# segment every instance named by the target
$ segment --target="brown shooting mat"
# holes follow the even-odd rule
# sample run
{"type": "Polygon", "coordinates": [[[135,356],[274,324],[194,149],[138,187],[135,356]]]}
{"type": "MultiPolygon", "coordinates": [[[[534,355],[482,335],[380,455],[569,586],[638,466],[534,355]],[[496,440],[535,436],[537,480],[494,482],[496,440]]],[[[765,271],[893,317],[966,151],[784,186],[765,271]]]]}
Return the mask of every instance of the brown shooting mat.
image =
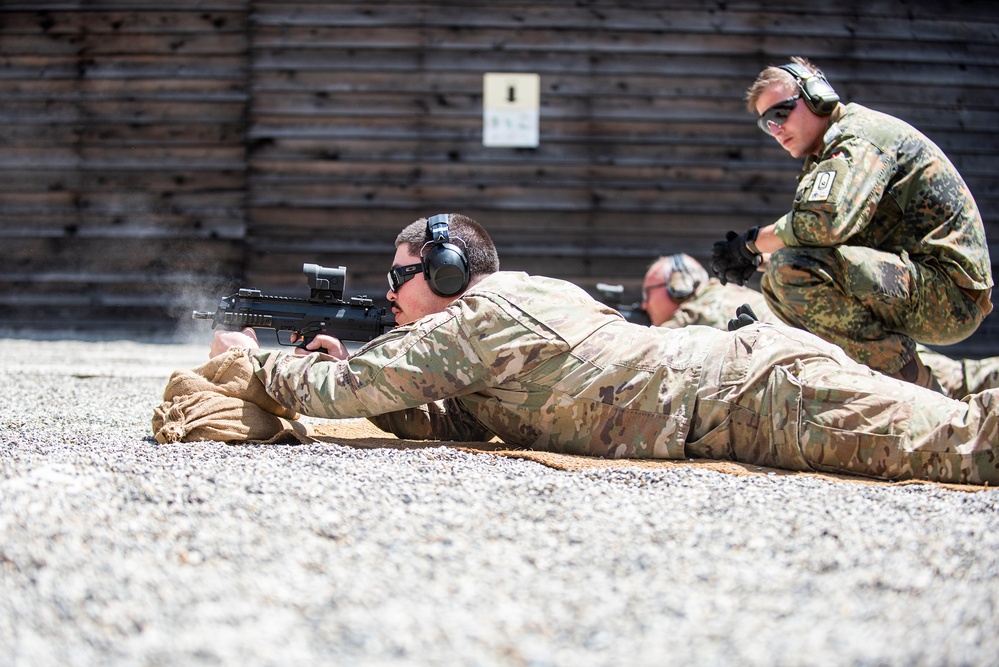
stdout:
{"type": "Polygon", "coordinates": [[[555,469],[566,471],[577,471],[593,469],[617,469],[636,468],[658,470],[686,467],[700,468],[728,474],[746,476],[807,476],[831,481],[880,486],[929,485],[958,491],[975,492],[990,490],[987,486],[947,484],[922,480],[884,481],[849,475],[837,475],[824,473],[792,471],[746,464],[730,461],[699,459],[672,460],[656,459],[610,459],[533,450],[511,449],[497,439],[487,442],[460,442],[424,441],[401,439],[381,430],[369,421],[362,419],[349,419],[310,424],[308,428],[309,439],[314,442],[335,444],[363,449],[389,448],[394,449],[417,449],[443,446],[474,453],[495,455],[536,462],[555,469]]]}

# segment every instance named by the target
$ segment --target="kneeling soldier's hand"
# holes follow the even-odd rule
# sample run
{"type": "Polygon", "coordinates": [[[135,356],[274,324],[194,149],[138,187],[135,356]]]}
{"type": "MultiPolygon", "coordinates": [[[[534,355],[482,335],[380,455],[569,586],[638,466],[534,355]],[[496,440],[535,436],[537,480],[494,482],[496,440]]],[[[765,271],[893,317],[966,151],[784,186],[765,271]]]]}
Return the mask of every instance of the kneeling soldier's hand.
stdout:
{"type": "Polygon", "coordinates": [[[717,242],[713,245],[712,258],[710,264],[712,274],[725,284],[731,281],[743,286],[752,276],[762,261],[762,255],[755,253],[747,247],[747,239],[745,234],[740,235],[733,231],[729,231],[726,235],[726,240],[717,242]]]}
{"type": "Polygon", "coordinates": [[[736,317],[729,320],[727,325],[730,332],[752,324],[758,323],[759,321],[756,315],[748,304],[743,304],[736,309],[736,317]]]}

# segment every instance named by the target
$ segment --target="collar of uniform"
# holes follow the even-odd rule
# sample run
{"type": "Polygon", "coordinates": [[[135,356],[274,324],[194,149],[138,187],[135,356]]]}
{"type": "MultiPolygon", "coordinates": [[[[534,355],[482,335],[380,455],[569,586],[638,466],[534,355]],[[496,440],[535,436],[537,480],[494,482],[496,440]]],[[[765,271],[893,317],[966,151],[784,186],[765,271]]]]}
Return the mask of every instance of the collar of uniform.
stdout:
{"type": "Polygon", "coordinates": [[[823,146],[827,146],[838,138],[842,131],[840,127],[839,122],[844,113],[844,104],[838,104],[829,117],[829,124],[823,136],[822,140],[823,146]]]}

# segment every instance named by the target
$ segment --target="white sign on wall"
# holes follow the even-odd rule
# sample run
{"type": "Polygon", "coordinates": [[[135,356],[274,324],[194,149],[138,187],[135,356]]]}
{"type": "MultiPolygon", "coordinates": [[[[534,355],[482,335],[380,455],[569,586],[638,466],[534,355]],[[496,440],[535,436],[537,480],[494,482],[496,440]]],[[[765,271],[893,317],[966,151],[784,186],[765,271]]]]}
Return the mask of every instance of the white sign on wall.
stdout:
{"type": "Polygon", "coordinates": [[[485,73],[483,85],[483,145],[489,147],[537,147],[539,143],[540,79],[539,74],[519,73],[485,73]]]}

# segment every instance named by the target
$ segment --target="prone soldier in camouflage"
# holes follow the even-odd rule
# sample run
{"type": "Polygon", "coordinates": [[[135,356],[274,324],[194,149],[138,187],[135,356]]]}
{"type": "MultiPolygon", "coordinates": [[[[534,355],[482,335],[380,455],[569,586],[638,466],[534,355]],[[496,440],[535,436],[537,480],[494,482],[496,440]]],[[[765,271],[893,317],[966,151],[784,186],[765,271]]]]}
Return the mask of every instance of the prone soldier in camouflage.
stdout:
{"type": "Polygon", "coordinates": [[[842,347],[853,358],[888,375],[931,387],[932,379],[916,354],[916,343],[948,345],[969,337],[991,310],[991,266],[980,212],[964,180],[944,153],[924,135],[901,120],[856,104],[843,104],[820,71],[805,59],[795,58],[787,65],[766,68],[746,93],[749,111],[760,114],[759,125],[795,157],[806,157],[791,211],[767,227],[752,229],[744,234],[728,233],[726,240],[715,244],[711,270],[724,281],[743,282],[765,258],[761,288],[772,311],[785,323],[811,332],[842,347]]]}
{"type": "MultiPolygon", "coordinates": [[[[686,254],[675,254],[661,257],[654,261],[647,270],[642,286],[642,307],[648,314],[653,326],[679,328],[690,325],[702,325],[727,330],[729,320],[741,305],[748,304],[761,322],[780,323],[767,304],[763,294],[748,287],[732,284],[722,284],[718,279],[710,277],[704,267],[694,258],[686,254]]],[[[999,356],[980,359],[954,359],[921,345],[916,345],[919,358],[940,385],[942,391],[952,398],[960,399],[969,394],[999,388],[999,356]]]]}
{"type": "Polygon", "coordinates": [[[498,270],[498,257],[484,229],[466,216],[447,214],[450,244],[467,256],[467,279],[453,294],[436,289],[429,256],[439,245],[427,219],[416,220],[398,236],[388,295],[398,326],[350,355],[338,340],[319,335],[308,346],[325,353],[304,354],[258,349],[250,332],[216,332],[210,353],[223,354],[233,345],[245,348],[268,394],[296,412],[319,418],[369,418],[403,438],[481,440],[497,436],[510,446],[613,458],[665,458],[708,457],[790,469],[848,472],[885,479],[915,478],[972,484],[999,484],[999,392],[988,391],[959,401],[877,373],[847,357],[842,350],[803,330],[755,323],[733,332],[695,325],[676,330],[632,324],[576,286],[561,280],[498,270]]]}
{"type": "Polygon", "coordinates": [[[780,323],[779,319],[771,312],[762,294],[748,287],[732,284],[723,284],[716,278],[710,277],[703,265],[690,255],[679,253],[660,257],[651,264],[647,270],[643,281],[641,307],[648,314],[652,325],[675,329],[693,325],[701,325],[727,330],[727,323],[741,304],[748,304],[761,322],[780,323]]]}

